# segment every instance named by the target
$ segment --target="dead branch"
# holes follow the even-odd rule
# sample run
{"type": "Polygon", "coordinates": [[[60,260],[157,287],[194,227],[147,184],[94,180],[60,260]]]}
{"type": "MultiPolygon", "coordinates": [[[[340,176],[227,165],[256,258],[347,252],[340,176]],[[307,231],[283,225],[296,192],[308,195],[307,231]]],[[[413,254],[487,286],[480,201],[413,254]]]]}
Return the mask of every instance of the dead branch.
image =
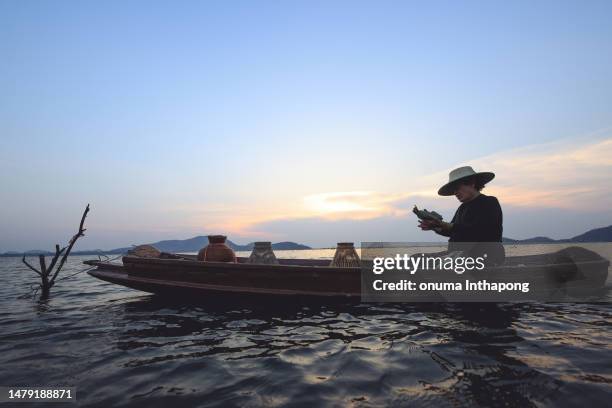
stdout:
{"type": "Polygon", "coordinates": [[[65,247],[61,249],[60,248],[58,244],[57,243],[55,247],[56,250],[55,254],[53,258],[49,267],[49,271],[53,271],[53,267],[54,268],[57,261],[61,255],[66,249],[68,247],[65,247]]]}
{"type": "MultiPolygon", "coordinates": [[[[84,235],[85,229],[83,228],[85,219],[90,208],[88,203],[85,209],[80,222],[78,232],[74,235],[70,241],[66,251],[65,251],[57,268],[49,283],[51,288],[54,283],[56,278],[67,259],[74,245],[79,238],[84,235]]],[[[56,247],[56,253],[57,251],[57,245],[56,247]]]]}
{"type": "Polygon", "coordinates": [[[85,231],[84,224],[85,220],[90,208],[88,203],[81,218],[81,219],[77,233],[71,238],[67,247],[60,248],[58,244],[55,245],[55,253],[48,268],[46,265],[45,255],[39,255],[40,271],[31,265],[26,260],[26,254],[23,255],[22,262],[29,268],[40,276],[42,281],[41,286],[43,290],[42,292],[42,296],[48,296],[50,288],[53,286],[58,275],[65,263],[73,247],[78,239],[83,236],[85,231]],[[49,277],[51,273],[53,274],[50,280],[49,277]],[[57,263],[59,259],[59,265],[57,263]]]}
{"type": "Polygon", "coordinates": [[[47,270],[45,256],[41,254],[40,253],[39,258],[40,270],[42,275],[48,275],[48,271],[47,270]]]}
{"type": "Polygon", "coordinates": [[[39,275],[42,276],[42,273],[35,268],[26,261],[26,256],[24,253],[22,260],[22,261],[26,266],[39,275]]]}

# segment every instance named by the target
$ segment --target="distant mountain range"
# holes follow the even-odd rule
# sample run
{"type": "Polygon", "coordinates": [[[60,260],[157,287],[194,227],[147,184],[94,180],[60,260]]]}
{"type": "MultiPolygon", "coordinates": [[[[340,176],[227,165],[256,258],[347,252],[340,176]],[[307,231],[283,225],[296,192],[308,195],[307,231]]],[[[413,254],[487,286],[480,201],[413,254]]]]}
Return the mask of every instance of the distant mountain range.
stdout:
{"type": "MultiPolygon", "coordinates": [[[[504,237],[502,242],[509,243],[523,244],[540,243],[578,243],[601,242],[612,242],[612,225],[609,226],[590,230],[584,233],[571,238],[557,240],[541,236],[520,240],[504,237]]],[[[208,244],[208,236],[197,236],[192,238],[184,240],[165,240],[149,244],[164,252],[179,253],[196,252],[208,244]]],[[[77,251],[73,251],[71,255],[120,254],[126,253],[132,247],[124,247],[107,251],[99,250],[77,251]]],[[[285,241],[272,244],[273,249],[278,250],[294,250],[313,249],[308,246],[292,242],[285,241]]],[[[44,250],[30,250],[25,252],[10,251],[0,254],[0,256],[12,256],[33,255],[53,255],[52,252],[44,250]]],[[[243,245],[237,244],[227,239],[226,244],[236,251],[248,251],[252,250],[254,243],[243,245]]]]}
{"type": "Polygon", "coordinates": [[[535,237],[527,239],[519,240],[504,237],[502,242],[511,243],[568,243],[611,242],[612,242],[612,225],[609,226],[590,230],[584,233],[571,238],[557,240],[542,236],[535,237]]]}
{"type": "MultiPolygon", "coordinates": [[[[163,252],[178,253],[197,252],[208,244],[208,236],[197,236],[192,238],[183,240],[165,240],[149,244],[163,252]]],[[[132,247],[123,247],[105,251],[101,250],[71,251],[71,255],[88,255],[105,254],[110,255],[127,253],[132,247]]],[[[295,250],[312,249],[311,247],[293,242],[286,241],[271,244],[274,250],[295,250]]],[[[14,256],[33,255],[54,255],[54,252],[43,250],[30,250],[25,252],[11,251],[0,254],[0,256],[14,256]]],[[[243,245],[237,244],[227,239],[226,244],[235,251],[249,251],[253,249],[254,243],[243,245]]]]}

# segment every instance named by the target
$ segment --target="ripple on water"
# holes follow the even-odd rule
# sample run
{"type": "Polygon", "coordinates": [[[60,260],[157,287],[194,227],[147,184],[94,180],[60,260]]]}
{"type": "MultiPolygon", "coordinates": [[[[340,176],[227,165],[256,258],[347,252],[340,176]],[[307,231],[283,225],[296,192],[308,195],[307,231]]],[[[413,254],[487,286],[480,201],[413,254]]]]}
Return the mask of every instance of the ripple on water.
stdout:
{"type": "MultiPolygon", "coordinates": [[[[19,270],[17,261],[0,258],[0,352],[1,358],[0,385],[57,384],[78,386],[80,404],[87,406],[145,405],[149,407],[186,406],[269,406],[291,404],[306,406],[509,406],[604,406],[612,395],[611,344],[612,311],[609,304],[503,305],[379,304],[361,305],[350,303],[265,305],[234,299],[213,304],[188,304],[168,301],[95,280],[84,273],[60,283],[48,301],[41,302],[22,296],[30,291],[31,276],[19,270]]],[[[78,271],[80,258],[70,258],[66,272],[78,271]]]]}

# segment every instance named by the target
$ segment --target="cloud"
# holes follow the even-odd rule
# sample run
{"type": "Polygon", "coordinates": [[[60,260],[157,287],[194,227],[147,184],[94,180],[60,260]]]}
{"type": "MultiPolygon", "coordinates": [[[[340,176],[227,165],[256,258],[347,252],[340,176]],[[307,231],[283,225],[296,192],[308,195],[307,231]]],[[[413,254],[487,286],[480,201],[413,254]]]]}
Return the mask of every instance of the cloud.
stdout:
{"type": "Polygon", "coordinates": [[[579,140],[566,140],[547,144],[530,146],[484,157],[470,162],[477,169],[492,170],[497,174],[488,191],[502,199],[505,204],[522,207],[539,208],[561,208],[586,212],[612,209],[612,138],[591,141],[579,140]]]}
{"type": "Polygon", "coordinates": [[[355,191],[353,192],[343,192],[325,193],[306,196],[304,200],[306,211],[312,215],[330,219],[348,218],[359,219],[367,219],[379,217],[383,215],[402,215],[406,211],[396,207],[392,204],[401,198],[405,194],[375,192],[367,191],[355,191]]]}
{"type": "Polygon", "coordinates": [[[458,204],[454,198],[437,197],[437,190],[448,178],[448,171],[462,165],[470,165],[478,171],[495,171],[496,177],[487,187],[485,192],[498,197],[503,206],[506,218],[505,226],[507,235],[517,238],[524,238],[536,235],[549,235],[556,238],[565,238],[612,222],[612,138],[600,138],[595,140],[576,139],[557,141],[552,143],[528,146],[474,159],[420,178],[410,185],[410,191],[400,192],[355,191],[314,194],[304,197],[304,209],[291,215],[267,219],[252,220],[247,229],[263,234],[272,234],[289,239],[302,239],[307,242],[331,245],[333,240],[322,238],[327,234],[357,242],[361,240],[433,240],[437,238],[431,234],[425,236],[415,228],[416,221],[409,212],[414,204],[441,212],[447,220],[451,218],[458,204]]]}
{"type": "MultiPolygon", "coordinates": [[[[446,241],[446,238],[430,232],[424,232],[417,228],[417,218],[411,214],[404,216],[384,216],[367,219],[328,219],[317,217],[279,219],[261,222],[251,227],[259,232],[246,240],[251,241],[261,237],[272,236],[276,240],[288,240],[295,241],[316,247],[330,247],[341,241],[355,242],[372,241],[432,242],[446,241]]],[[[590,213],[588,218],[578,211],[563,209],[523,208],[509,206],[504,209],[504,236],[517,239],[522,239],[544,235],[555,239],[568,238],[578,235],[590,229],[612,224],[612,219],[609,212],[598,212],[590,213]]],[[[447,219],[454,213],[452,211],[444,214],[447,219]]]]}
{"type": "Polygon", "coordinates": [[[424,232],[418,229],[416,217],[382,216],[368,219],[327,219],[319,217],[313,217],[275,220],[262,222],[255,227],[267,234],[272,234],[282,240],[289,240],[296,241],[317,247],[332,247],[338,242],[387,241],[410,241],[414,242],[431,241],[439,242],[446,239],[434,234],[424,232]]]}
{"type": "MultiPolygon", "coordinates": [[[[293,190],[277,189],[246,191],[238,187],[232,195],[181,196],[169,198],[175,202],[162,206],[138,207],[138,211],[115,211],[99,209],[89,223],[91,232],[82,244],[87,247],[111,247],[175,237],[182,234],[224,233],[241,243],[258,240],[292,240],[316,246],[331,246],[340,241],[436,241],[444,238],[418,230],[416,217],[411,213],[413,205],[440,212],[448,221],[459,204],[454,197],[438,197],[437,190],[448,178],[448,172],[459,165],[471,165],[477,170],[488,170],[496,172],[496,178],[485,188],[485,193],[498,196],[504,211],[504,235],[514,238],[526,238],[543,234],[555,238],[567,238],[593,228],[612,224],[612,136],[592,139],[571,139],[519,148],[461,162],[427,175],[398,173],[392,183],[381,180],[380,186],[392,184],[406,186],[402,191],[386,191],[369,185],[367,190],[314,191],[298,184],[293,190]]],[[[71,225],[61,226],[69,232],[52,230],[37,242],[28,237],[41,235],[19,226],[19,216],[14,216],[5,229],[16,231],[11,236],[11,247],[6,249],[43,247],[70,233],[71,225]]],[[[340,181],[326,185],[344,184],[340,181]]]]}

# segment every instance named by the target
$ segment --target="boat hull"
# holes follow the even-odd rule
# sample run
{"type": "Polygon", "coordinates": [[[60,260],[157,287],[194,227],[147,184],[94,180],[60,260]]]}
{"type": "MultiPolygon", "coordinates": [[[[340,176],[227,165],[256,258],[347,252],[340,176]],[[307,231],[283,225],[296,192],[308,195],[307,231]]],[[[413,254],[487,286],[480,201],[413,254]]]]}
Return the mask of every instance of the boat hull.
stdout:
{"type": "MultiPolygon", "coordinates": [[[[246,263],[246,258],[239,258],[237,263],[210,262],[198,261],[190,257],[174,255],[171,259],[147,258],[129,256],[123,257],[123,265],[113,264],[97,261],[85,261],[98,269],[87,272],[92,276],[105,281],[146,292],[172,296],[214,294],[246,294],[260,296],[287,296],[360,298],[362,281],[361,269],[353,267],[346,268],[330,267],[328,260],[294,260],[280,259],[278,265],[262,265],[246,263]]],[[[550,253],[546,259],[535,256],[510,258],[505,266],[498,267],[495,274],[482,274],[483,278],[500,281],[507,279],[528,281],[556,292],[562,286],[568,294],[584,295],[603,289],[608,275],[609,261],[593,253],[592,257],[581,259],[575,262],[563,259],[555,263],[537,264],[537,259],[550,261],[550,253]]],[[[455,279],[464,279],[458,274],[455,279]]]]}
{"type": "Polygon", "coordinates": [[[191,298],[205,296],[216,296],[225,294],[242,295],[250,295],[253,297],[259,297],[272,295],[277,296],[308,297],[360,298],[360,292],[349,293],[345,292],[321,292],[298,290],[284,289],[250,288],[192,282],[175,281],[128,275],[125,271],[109,270],[103,268],[87,272],[92,276],[107,282],[124,286],[144,292],[177,298],[181,298],[185,296],[191,298]]]}

